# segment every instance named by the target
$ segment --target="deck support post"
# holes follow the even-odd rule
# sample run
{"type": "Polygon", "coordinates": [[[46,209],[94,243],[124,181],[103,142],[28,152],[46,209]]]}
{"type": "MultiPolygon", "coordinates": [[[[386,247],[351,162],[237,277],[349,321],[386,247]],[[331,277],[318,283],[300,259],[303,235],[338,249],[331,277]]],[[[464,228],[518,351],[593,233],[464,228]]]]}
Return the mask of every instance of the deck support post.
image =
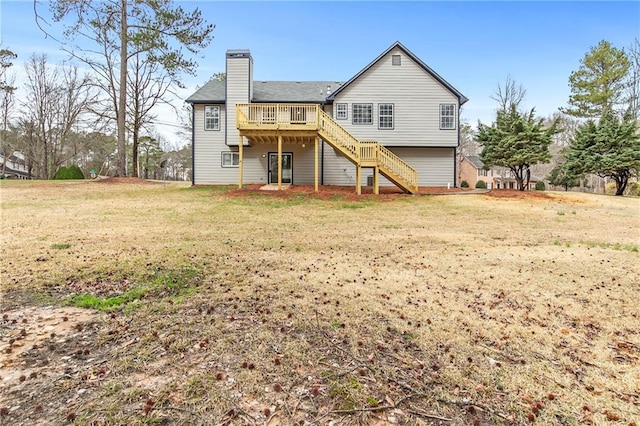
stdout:
{"type": "Polygon", "coordinates": [[[281,135],[278,135],[278,154],[277,158],[278,166],[278,190],[282,190],[282,147],[283,139],[281,135]]]}
{"type": "Polygon", "coordinates": [[[356,178],[355,176],[356,184],[356,193],[357,195],[361,195],[361,167],[358,163],[358,165],[356,165],[356,178]]]}
{"type": "Polygon", "coordinates": [[[373,193],[377,195],[379,194],[379,167],[377,166],[374,167],[373,184],[373,193]]]}
{"type": "Polygon", "coordinates": [[[239,153],[238,166],[238,188],[242,190],[243,182],[243,137],[239,135],[238,155],[239,153]]]}
{"type": "Polygon", "coordinates": [[[319,191],[319,145],[320,137],[315,137],[314,140],[314,191],[317,192],[319,191]]]}

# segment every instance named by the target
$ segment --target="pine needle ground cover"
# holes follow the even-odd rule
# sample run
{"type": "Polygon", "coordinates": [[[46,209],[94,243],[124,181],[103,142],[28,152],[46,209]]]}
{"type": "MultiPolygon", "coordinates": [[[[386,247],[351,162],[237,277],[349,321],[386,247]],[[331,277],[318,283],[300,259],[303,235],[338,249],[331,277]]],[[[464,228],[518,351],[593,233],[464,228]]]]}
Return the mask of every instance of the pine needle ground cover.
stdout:
{"type": "Polygon", "coordinates": [[[339,193],[317,195],[301,192],[264,193],[220,187],[191,187],[181,184],[74,182],[4,182],[0,182],[2,225],[2,314],[0,318],[0,424],[15,424],[301,424],[515,425],[640,424],[640,258],[640,203],[638,199],[574,193],[503,193],[420,196],[389,195],[355,197],[339,193]]]}

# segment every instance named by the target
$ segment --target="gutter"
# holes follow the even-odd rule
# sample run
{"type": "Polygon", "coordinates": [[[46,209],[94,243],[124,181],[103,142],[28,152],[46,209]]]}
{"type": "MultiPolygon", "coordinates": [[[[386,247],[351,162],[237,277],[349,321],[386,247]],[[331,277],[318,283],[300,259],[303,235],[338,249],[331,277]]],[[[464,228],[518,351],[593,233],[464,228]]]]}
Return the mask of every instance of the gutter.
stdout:
{"type": "MultiPolygon", "coordinates": [[[[321,151],[321,160],[320,181],[320,185],[324,187],[324,163],[325,157],[324,152],[325,148],[325,144],[324,140],[322,140],[321,151]]],[[[322,111],[325,112],[325,107],[324,109],[325,103],[323,102],[321,103],[322,111]]]]}
{"type": "Polygon", "coordinates": [[[457,188],[457,178],[458,180],[457,171],[457,151],[460,147],[461,129],[460,116],[461,118],[461,106],[460,101],[458,106],[457,129],[457,139],[458,139],[456,148],[454,148],[454,175],[453,188],[457,188]]]}
{"type": "Polygon", "coordinates": [[[192,159],[192,186],[195,186],[195,106],[192,102],[191,107],[192,105],[192,115],[191,120],[192,118],[192,135],[191,139],[192,159]]]}

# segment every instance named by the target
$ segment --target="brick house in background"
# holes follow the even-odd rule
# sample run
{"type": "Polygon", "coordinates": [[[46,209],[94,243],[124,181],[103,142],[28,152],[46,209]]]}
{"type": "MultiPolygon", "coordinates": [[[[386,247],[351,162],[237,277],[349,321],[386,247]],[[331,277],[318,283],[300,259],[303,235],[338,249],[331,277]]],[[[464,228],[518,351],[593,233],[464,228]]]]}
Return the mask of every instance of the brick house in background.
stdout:
{"type": "MultiPolygon", "coordinates": [[[[481,180],[485,182],[487,189],[518,189],[515,177],[509,168],[501,167],[495,167],[486,169],[479,156],[466,156],[461,163],[460,179],[458,186],[464,181],[468,183],[470,188],[475,188],[478,181],[481,180]]],[[[535,190],[535,185],[539,179],[531,175],[530,181],[526,190],[535,190]]]]}

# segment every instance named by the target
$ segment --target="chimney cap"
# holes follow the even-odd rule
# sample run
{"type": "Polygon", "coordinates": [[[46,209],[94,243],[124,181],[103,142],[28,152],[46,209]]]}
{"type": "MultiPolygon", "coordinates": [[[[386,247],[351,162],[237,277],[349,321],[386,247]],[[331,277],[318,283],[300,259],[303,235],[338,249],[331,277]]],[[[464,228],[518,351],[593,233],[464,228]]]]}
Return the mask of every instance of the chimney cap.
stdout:
{"type": "Polygon", "coordinates": [[[229,49],[231,50],[227,50],[226,54],[227,58],[232,57],[251,57],[250,50],[248,49],[229,49]]]}

